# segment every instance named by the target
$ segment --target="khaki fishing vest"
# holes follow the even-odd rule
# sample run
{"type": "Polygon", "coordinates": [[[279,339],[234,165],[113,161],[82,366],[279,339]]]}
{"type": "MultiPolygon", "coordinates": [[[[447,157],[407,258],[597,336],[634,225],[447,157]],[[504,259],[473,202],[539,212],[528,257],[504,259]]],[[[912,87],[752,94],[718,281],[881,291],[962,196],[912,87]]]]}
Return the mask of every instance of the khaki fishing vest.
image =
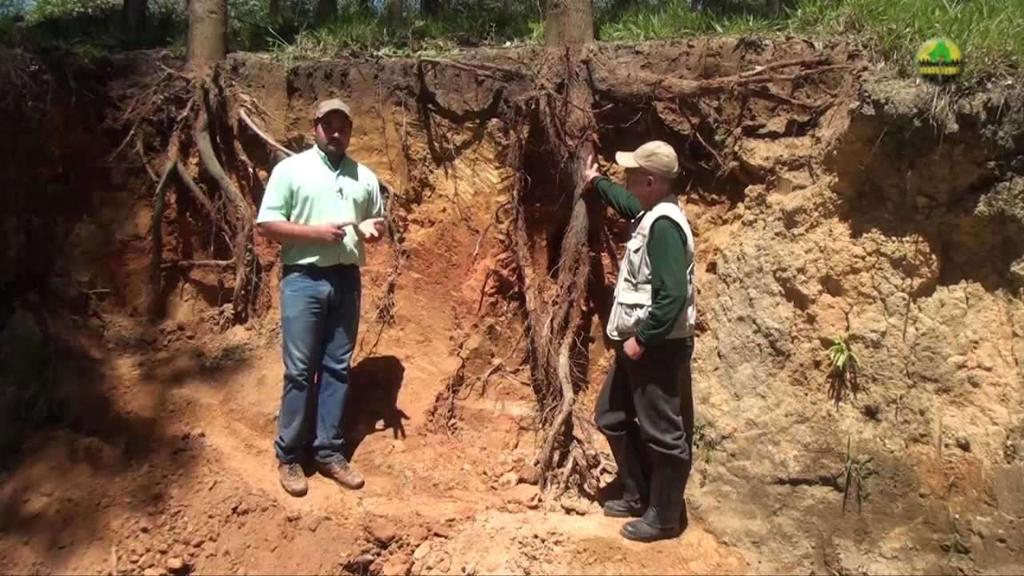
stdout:
{"type": "MultiPolygon", "coordinates": [[[[688,290],[684,307],[679,316],[673,329],[667,338],[672,339],[693,336],[696,320],[695,293],[695,256],[693,235],[684,213],[672,196],[660,202],[648,211],[641,213],[633,222],[634,230],[625,250],[620,266],[607,332],[608,336],[615,340],[625,340],[635,335],[637,328],[646,319],[652,304],[651,270],[647,250],[647,241],[651,226],[658,217],[669,217],[680,226],[686,238],[687,284],[688,290]]],[[[684,264],[681,258],[679,264],[684,264]]]]}

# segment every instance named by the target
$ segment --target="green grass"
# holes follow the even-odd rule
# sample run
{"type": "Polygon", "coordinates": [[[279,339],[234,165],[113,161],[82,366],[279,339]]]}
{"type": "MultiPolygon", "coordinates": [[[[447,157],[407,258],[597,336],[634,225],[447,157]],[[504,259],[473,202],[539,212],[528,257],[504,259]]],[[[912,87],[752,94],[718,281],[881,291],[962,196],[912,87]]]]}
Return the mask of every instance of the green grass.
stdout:
{"type": "Polygon", "coordinates": [[[861,36],[886,59],[905,71],[912,70],[915,50],[924,40],[937,35],[947,36],[959,45],[964,55],[966,76],[997,74],[1021,69],[1024,62],[1024,0],[843,0],[839,2],[824,0],[805,0],[789,16],[792,29],[801,32],[861,36]]]}
{"type": "Polygon", "coordinates": [[[599,35],[602,40],[632,42],[676,38],[700,35],[731,35],[782,31],[786,28],[785,15],[774,16],[769,14],[762,4],[751,2],[733,3],[729,10],[713,10],[694,11],[687,0],[672,0],[651,5],[642,2],[622,12],[610,12],[599,16],[599,35]]]}
{"type": "Polygon", "coordinates": [[[538,20],[521,11],[508,14],[471,8],[450,10],[430,18],[410,18],[397,22],[389,22],[386,18],[360,10],[344,10],[336,21],[320,28],[311,28],[300,31],[291,38],[271,32],[272,51],[285,60],[330,58],[348,50],[366,50],[393,56],[450,52],[458,47],[507,44],[540,40],[541,27],[538,20]]]}
{"type": "Polygon", "coordinates": [[[944,34],[958,44],[965,55],[964,75],[968,77],[993,75],[1022,70],[1024,62],[1024,0],[798,0],[782,1],[782,10],[776,15],[763,0],[727,1],[724,6],[712,11],[693,11],[686,0],[672,0],[652,5],[643,2],[624,12],[606,14],[600,30],[602,40],[639,41],[711,34],[758,34],[784,32],[821,36],[833,36],[862,41],[887,61],[906,73],[913,72],[915,50],[925,39],[944,34]]]}

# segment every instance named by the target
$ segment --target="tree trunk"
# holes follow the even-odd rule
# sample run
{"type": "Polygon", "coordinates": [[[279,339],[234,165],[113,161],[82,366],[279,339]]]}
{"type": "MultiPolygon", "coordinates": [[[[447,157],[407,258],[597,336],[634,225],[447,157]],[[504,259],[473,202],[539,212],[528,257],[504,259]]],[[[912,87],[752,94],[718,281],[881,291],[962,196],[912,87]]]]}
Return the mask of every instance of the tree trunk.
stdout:
{"type": "Polygon", "coordinates": [[[386,17],[388,22],[393,23],[401,22],[403,15],[403,0],[386,0],[386,17]]]}
{"type": "Polygon", "coordinates": [[[148,0],[124,0],[122,8],[122,21],[125,33],[133,45],[138,43],[142,40],[146,27],[148,0]]]}
{"type": "Polygon", "coordinates": [[[584,59],[585,46],[594,40],[593,8],[591,0],[551,0],[545,22],[545,43],[553,52],[546,60],[548,64],[541,73],[549,86],[560,86],[547,97],[542,97],[540,110],[547,146],[559,159],[552,189],[543,193],[551,203],[567,196],[573,199],[567,227],[557,249],[557,262],[550,273],[542,266],[536,269],[523,250],[526,239],[526,214],[522,205],[517,219],[518,257],[523,278],[530,338],[528,344],[531,359],[532,381],[545,431],[535,463],[540,484],[555,495],[572,489],[596,495],[597,483],[595,472],[598,458],[583,427],[590,416],[582,413],[576,399],[586,385],[587,348],[580,343],[585,341],[585,328],[588,324],[587,291],[591,271],[590,216],[583,198],[587,183],[584,177],[587,159],[594,151],[593,141],[597,126],[592,112],[593,96],[584,59]]]}
{"type": "Polygon", "coordinates": [[[594,40],[593,0],[551,0],[545,20],[544,29],[545,45],[550,46],[562,46],[579,47],[594,40]]]}
{"type": "Polygon", "coordinates": [[[204,71],[214,64],[224,59],[227,51],[227,0],[189,0],[189,25],[187,57],[190,66],[197,72],[204,71]]]}
{"type": "Polygon", "coordinates": [[[440,6],[440,0],[421,0],[420,6],[422,15],[425,17],[429,17],[436,16],[439,10],[440,6]]]}
{"type": "Polygon", "coordinates": [[[316,5],[315,14],[315,20],[318,25],[323,25],[332,22],[338,18],[338,7],[337,0],[318,0],[316,5]]]}
{"type": "Polygon", "coordinates": [[[281,9],[280,0],[269,0],[268,11],[268,17],[269,21],[273,24],[279,23],[281,19],[281,9]]]}

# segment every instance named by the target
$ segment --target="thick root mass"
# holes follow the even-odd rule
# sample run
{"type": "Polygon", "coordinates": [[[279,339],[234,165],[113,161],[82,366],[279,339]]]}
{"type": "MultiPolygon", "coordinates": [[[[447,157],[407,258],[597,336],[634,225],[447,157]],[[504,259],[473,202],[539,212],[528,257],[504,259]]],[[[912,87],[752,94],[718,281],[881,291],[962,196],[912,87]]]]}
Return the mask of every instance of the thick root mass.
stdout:
{"type": "MultiPolygon", "coordinates": [[[[125,121],[134,123],[125,144],[132,138],[138,139],[137,148],[144,149],[144,134],[160,134],[160,126],[138,127],[160,121],[156,111],[167,106],[177,110],[176,120],[161,158],[162,168],[153,195],[150,276],[150,314],[156,318],[162,314],[162,297],[167,273],[180,274],[194,268],[234,269],[233,276],[223,284],[230,286],[230,314],[229,323],[245,323],[252,315],[256,292],[265,280],[254,249],[253,225],[256,210],[252,186],[263,186],[253,176],[253,164],[240,144],[239,130],[243,127],[261,140],[273,151],[292,153],[264,133],[239,103],[247,100],[243,94],[228,98],[218,69],[214,68],[196,77],[169,70],[155,84],[150,93],[151,100],[145,104],[129,106],[125,121]],[[168,259],[164,252],[164,223],[169,192],[181,194],[175,202],[193,207],[195,220],[200,223],[193,232],[192,243],[206,248],[209,257],[184,259],[168,259]],[[175,103],[185,100],[185,105],[174,107],[175,103]],[[213,240],[205,240],[207,231],[213,240]]],[[[178,228],[175,233],[180,235],[186,232],[178,228]]]]}

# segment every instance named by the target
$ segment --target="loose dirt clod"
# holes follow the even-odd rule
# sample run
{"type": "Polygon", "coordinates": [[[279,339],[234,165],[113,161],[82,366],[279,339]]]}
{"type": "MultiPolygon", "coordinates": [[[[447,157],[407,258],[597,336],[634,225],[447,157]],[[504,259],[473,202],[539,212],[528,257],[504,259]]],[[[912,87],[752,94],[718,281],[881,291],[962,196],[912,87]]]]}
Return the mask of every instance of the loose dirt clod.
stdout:
{"type": "Polygon", "coordinates": [[[173,574],[179,574],[184,572],[186,568],[185,562],[179,557],[169,557],[165,563],[165,567],[168,573],[173,574]]]}

